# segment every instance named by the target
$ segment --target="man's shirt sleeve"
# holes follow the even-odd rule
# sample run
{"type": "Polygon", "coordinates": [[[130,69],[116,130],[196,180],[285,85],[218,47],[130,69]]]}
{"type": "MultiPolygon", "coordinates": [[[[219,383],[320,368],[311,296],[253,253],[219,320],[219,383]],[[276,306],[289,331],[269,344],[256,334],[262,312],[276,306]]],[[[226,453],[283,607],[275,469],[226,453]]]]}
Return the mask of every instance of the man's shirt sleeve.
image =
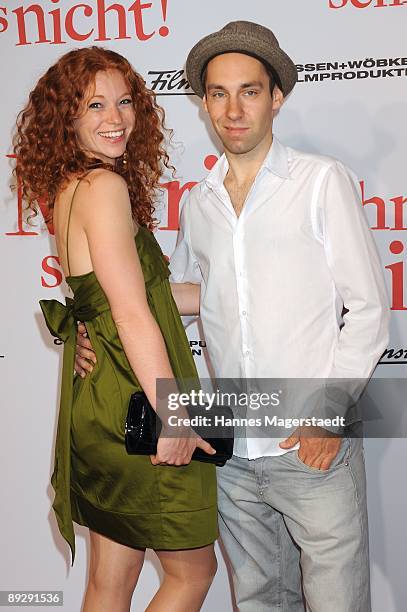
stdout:
{"type": "Polygon", "coordinates": [[[341,163],[335,161],[328,169],[322,182],[318,200],[318,206],[322,221],[322,234],[326,258],[336,289],[348,311],[343,318],[344,324],[340,330],[332,364],[325,383],[325,409],[330,410],[337,415],[345,416],[347,421],[358,420],[350,416],[357,401],[387,345],[390,314],[388,299],[381,264],[373,237],[363,211],[356,181],[341,163]],[[346,379],[341,384],[337,379],[346,379]]]}
{"type": "Polygon", "coordinates": [[[194,254],[190,241],[189,215],[190,201],[190,197],[188,197],[183,206],[180,217],[180,227],[178,235],[177,244],[173,254],[170,259],[169,267],[171,272],[170,281],[176,283],[188,283],[201,284],[202,277],[198,262],[194,254]]]}
{"type": "Polygon", "coordinates": [[[324,246],[328,265],[336,288],[348,312],[344,317],[344,325],[340,332],[332,366],[329,377],[369,378],[388,343],[389,305],[380,261],[374,240],[365,218],[357,188],[348,171],[341,163],[337,162],[332,164],[321,187],[319,203],[322,209],[324,246]]]}

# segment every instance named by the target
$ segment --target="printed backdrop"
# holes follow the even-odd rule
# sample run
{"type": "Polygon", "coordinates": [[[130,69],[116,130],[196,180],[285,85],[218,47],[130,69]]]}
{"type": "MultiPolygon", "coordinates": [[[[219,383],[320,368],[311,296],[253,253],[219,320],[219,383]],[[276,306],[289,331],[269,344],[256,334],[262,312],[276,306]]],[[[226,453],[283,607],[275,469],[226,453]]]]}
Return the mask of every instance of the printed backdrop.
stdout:
{"type": "MultiPolygon", "coordinates": [[[[2,282],[0,337],[1,416],[0,448],[2,501],[0,510],[1,544],[0,589],[63,589],[66,611],[79,610],[85,584],[88,544],[85,529],[77,528],[78,552],[74,568],[68,571],[67,549],[58,533],[50,506],[53,493],[49,484],[56,424],[58,385],[62,348],[50,338],[40,314],[38,299],[60,297],[66,292],[51,230],[39,214],[35,227],[25,224],[20,197],[10,191],[11,171],[15,161],[10,156],[13,124],[32,87],[48,66],[69,49],[96,43],[125,54],[159,97],[174,135],[170,153],[177,170],[176,178],[163,179],[163,194],[157,210],[162,223],[156,233],[165,253],[170,256],[175,244],[180,206],[191,187],[204,176],[219,155],[219,147],[197,97],[193,95],[183,72],[187,52],[199,38],[235,19],[253,20],[270,27],[298,65],[300,81],[277,118],[274,131],[284,143],[313,152],[335,156],[353,169],[360,178],[362,202],[380,252],[392,310],[391,342],[374,376],[388,379],[405,378],[407,358],[407,301],[405,272],[407,216],[407,190],[405,164],[407,81],[406,33],[407,0],[175,0],[125,1],[87,0],[80,2],[61,0],[0,0],[0,34],[2,109],[0,120],[0,235],[2,282]]],[[[407,447],[405,439],[375,439],[366,441],[369,499],[373,608],[375,612],[405,610],[405,553],[407,542],[404,518],[407,498],[404,482],[407,447]]],[[[133,610],[143,610],[158,585],[160,572],[154,555],[150,553],[133,601],[133,610]]],[[[203,610],[232,610],[226,570],[219,552],[220,568],[203,610]]],[[[206,374],[205,344],[196,323],[186,321],[191,344],[201,374],[206,374]]],[[[380,398],[380,410],[386,411],[386,398],[380,398]]],[[[404,407],[405,396],[395,398],[404,407]]]]}

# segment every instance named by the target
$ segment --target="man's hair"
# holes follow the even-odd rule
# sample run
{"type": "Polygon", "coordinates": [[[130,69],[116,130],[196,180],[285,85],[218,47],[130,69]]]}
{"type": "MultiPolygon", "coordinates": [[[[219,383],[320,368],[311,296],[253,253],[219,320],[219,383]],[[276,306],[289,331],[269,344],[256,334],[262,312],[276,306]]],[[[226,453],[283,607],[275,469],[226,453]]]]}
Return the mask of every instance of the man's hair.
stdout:
{"type": "MultiPolygon", "coordinates": [[[[282,90],[280,80],[278,76],[272,66],[267,62],[261,58],[255,55],[244,52],[243,54],[252,57],[260,62],[264,67],[269,77],[269,81],[270,93],[272,95],[276,84],[282,90]]],[[[206,92],[207,68],[208,65],[211,60],[209,60],[205,65],[201,75],[201,83],[205,92],[206,92]]]]}

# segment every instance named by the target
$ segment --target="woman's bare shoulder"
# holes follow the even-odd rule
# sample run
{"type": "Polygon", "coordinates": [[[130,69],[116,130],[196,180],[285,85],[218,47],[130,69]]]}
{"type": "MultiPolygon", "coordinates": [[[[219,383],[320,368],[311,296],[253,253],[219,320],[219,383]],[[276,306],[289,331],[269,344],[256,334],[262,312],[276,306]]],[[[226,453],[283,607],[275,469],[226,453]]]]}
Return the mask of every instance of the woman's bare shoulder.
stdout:
{"type": "Polygon", "coordinates": [[[58,194],[56,198],[56,202],[63,202],[70,201],[75,194],[75,199],[80,199],[85,196],[87,198],[95,194],[99,196],[103,193],[109,192],[113,189],[119,190],[124,194],[128,194],[128,189],[126,181],[119,175],[113,171],[104,168],[93,169],[84,175],[71,177],[58,194]]]}
{"type": "Polygon", "coordinates": [[[92,215],[95,208],[101,213],[103,211],[107,212],[111,209],[115,210],[117,214],[120,209],[126,211],[131,209],[130,200],[126,181],[118,174],[107,169],[100,168],[93,170],[80,180],[75,197],[78,201],[78,207],[81,211],[84,221],[89,211],[92,215]]]}
{"type": "Polygon", "coordinates": [[[90,171],[85,177],[78,179],[83,184],[84,188],[90,191],[108,189],[124,189],[128,192],[127,184],[124,178],[115,172],[105,168],[98,168],[90,171]]]}

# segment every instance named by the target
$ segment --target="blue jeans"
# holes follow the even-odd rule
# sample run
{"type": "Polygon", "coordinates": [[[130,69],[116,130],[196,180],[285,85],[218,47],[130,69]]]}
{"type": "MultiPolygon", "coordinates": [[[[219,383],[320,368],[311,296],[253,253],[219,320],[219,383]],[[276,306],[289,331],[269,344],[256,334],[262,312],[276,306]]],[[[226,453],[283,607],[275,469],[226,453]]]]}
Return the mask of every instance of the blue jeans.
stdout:
{"type": "Polygon", "coordinates": [[[344,437],[337,456],[327,472],[306,466],[299,458],[296,450],[277,457],[263,457],[253,460],[243,459],[235,456],[223,467],[218,469],[218,494],[220,534],[231,564],[237,605],[239,612],[322,612],[371,612],[370,594],[366,484],[362,438],[344,437]]]}

